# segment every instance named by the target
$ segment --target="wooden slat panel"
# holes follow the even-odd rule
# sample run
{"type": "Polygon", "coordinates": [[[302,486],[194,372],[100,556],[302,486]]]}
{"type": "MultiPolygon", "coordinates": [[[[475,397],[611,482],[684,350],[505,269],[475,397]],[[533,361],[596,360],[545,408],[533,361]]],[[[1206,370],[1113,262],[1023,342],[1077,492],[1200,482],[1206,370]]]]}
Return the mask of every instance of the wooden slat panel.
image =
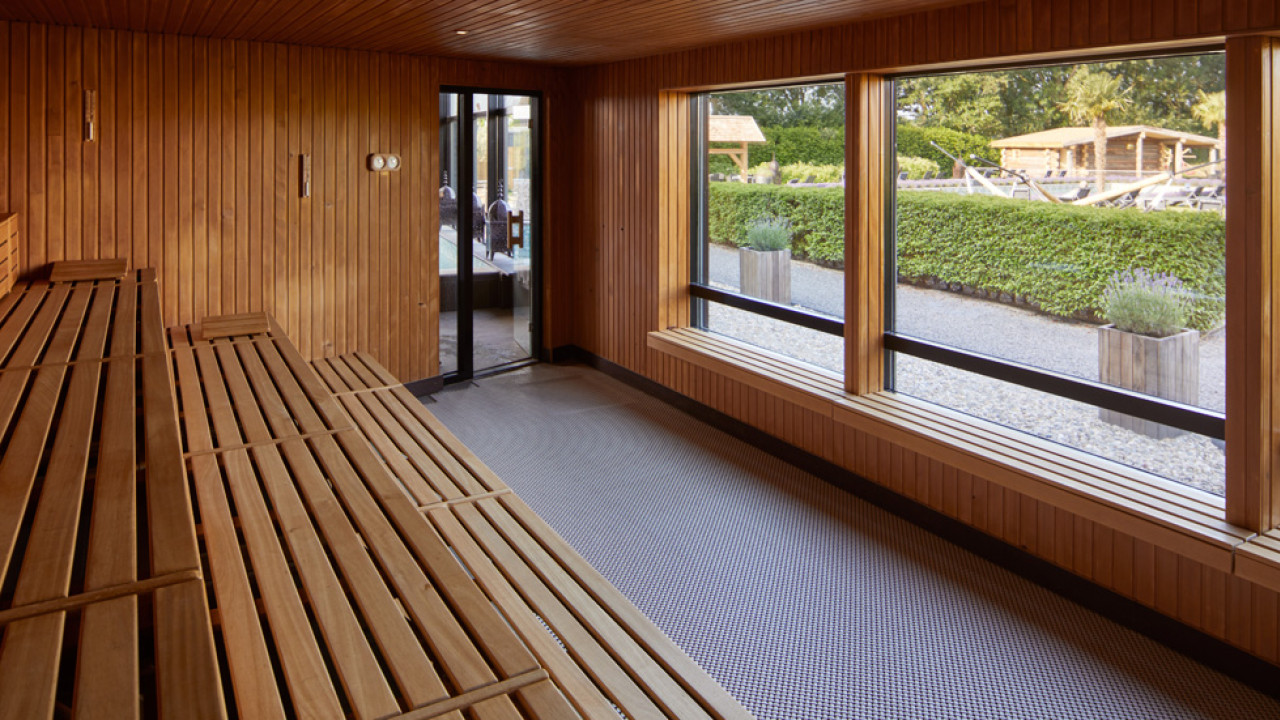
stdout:
{"type": "Polygon", "coordinates": [[[258,312],[254,313],[233,314],[204,318],[200,325],[199,332],[201,338],[207,340],[240,335],[249,335],[267,333],[270,329],[270,323],[266,314],[258,312]]]}
{"type": "MultiPolygon", "coordinates": [[[[0,160],[0,215],[17,214],[0,225],[0,296],[12,273],[43,277],[50,262],[120,258],[131,267],[155,267],[159,276],[165,325],[199,322],[204,316],[267,311],[279,317],[310,358],[360,350],[370,351],[402,378],[421,379],[437,372],[435,347],[415,350],[410,340],[436,326],[439,299],[437,266],[407,259],[432,236],[439,207],[422,199],[438,185],[435,96],[440,82],[479,84],[484,79],[514,88],[549,91],[557,71],[530,64],[485,64],[329,50],[306,50],[244,41],[175,39],[124,32],[56,30],[51,44],[49,27],[0,21],[0,107],[0,160]],[[373,149],[398,152],[406,162],[394,180],[363,169],[363,156],[373,149]],[[82,141],[82,89],[96,89],[99,112],[98,141],[82,141]],[[313,197],[300,198],[298,156],[305,151],[313,157],[313,197]],[[376,252],[345,246],[373,228],[376,252]],[[333,76],[363,63],[366,73],[337,83],[333,76]],[[16,244],[7,242],[19,222],[23,228],[16,244]],[[372,260],[380,275],[364,274],[372,260]],[[377,204],[360,203],[373,192],[377,204]]],[[[550,216],[543,234],[555,236],[550,216]]]]}
{"type": "Polygon", "coordinates": [[[128,261],[123,258],[106,258],[89,260],[66,260],[52,263],[49,278],[50,282],[70,282],[90,280],[118,280],[124,277],[128,268],[128,261]]]}

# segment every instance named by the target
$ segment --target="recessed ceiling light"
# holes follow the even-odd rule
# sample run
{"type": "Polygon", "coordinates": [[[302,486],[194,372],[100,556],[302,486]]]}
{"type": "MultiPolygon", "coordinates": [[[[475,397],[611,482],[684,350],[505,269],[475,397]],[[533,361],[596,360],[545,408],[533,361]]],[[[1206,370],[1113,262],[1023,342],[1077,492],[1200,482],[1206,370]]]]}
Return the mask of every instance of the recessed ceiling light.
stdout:
{"type": "Polygon", "coordinates": [[[468,34],[468,30],[459,30],[455,31],[457,35],[463,36],[468,34]]]}

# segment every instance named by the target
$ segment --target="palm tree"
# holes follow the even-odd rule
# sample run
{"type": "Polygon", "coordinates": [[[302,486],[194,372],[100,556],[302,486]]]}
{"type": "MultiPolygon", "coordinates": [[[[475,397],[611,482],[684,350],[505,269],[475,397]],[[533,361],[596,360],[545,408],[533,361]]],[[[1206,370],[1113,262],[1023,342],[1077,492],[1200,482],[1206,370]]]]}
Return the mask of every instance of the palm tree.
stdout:
{"type": "Polygon", "coordinates": [[[1221,91],[1207,94],[1203,91],[1198,91],[1198,101],[1191,109],[1194,116],[1207,127],[1217,126],[1219,140],[1218,144],[1221,155],[1225,158],[1226,133],[1227,129],[1225,123],[1226,108],[1225,103],[1225,91],[1221,91]]]}
{"type": "Polygon", "coordinates": [[[1070,77],[1066,85],[1067,99],[1059,105],[1075,123],[1091,123],[1094,129],[1095,181],[1098,193],[1104,192],[1107,148],[1107,116],[1128,106],[1130,102],[1127,89],[1121,91],[1121,79],[1104,72],[1094,72],[1083,66],[1070,77]]]}

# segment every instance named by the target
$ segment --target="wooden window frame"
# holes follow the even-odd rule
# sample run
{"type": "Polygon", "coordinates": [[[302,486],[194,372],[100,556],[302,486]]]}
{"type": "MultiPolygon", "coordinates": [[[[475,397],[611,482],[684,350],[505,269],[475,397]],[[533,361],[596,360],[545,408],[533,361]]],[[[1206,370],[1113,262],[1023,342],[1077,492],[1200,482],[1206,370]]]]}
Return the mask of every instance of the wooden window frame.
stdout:
{"type": "MultiPolygon", "coordinates": [[[[1273,332],[1280,275],[1280,247],[1273,242],[1276,218],[1280,218],[1280,188],[1275,187],[1275,168],[1280,165],[1280,95],[1272,87],[1280,78],[1280,40],[1262,35],[1226,39],[1229,139],[1244,161],[1227,166],[1227,319],[1233,331],[1227,334],[1227,393],[1226,402],[1227,470],[1224,520],[1232,526],[1259,533],[1280,527],[1280,474],[1272,469],[1280,463],[1280,373],[1280,333],[1273,332]]],[[[886,303],[885,230],[892,217],[887,170],[890,130],[886,103],[892,103],[890,71],[846,74],[846,297],[844,390],[850,397],[883,393],[887,366],[884,338],[886,303]]],[[[689,97],[702,89],[660,92],[661,146],[662,275],[659,289],[661,329],[689,327],[690,157],[689,97]]],[[[966,70],[1027,65],[1039,60],[1027,57],[1021,61],[964,66],[966,70]]],[[[1153,53],[1205,51],[1204,41],[1181,48],[1151,47],[1153,53]]],[[[946,72],[960,67],[938,66],[911,71],[946,72]]],[[[1065,62],[1097,60],[1094,56],[1054,58],[1065,62]]]]}

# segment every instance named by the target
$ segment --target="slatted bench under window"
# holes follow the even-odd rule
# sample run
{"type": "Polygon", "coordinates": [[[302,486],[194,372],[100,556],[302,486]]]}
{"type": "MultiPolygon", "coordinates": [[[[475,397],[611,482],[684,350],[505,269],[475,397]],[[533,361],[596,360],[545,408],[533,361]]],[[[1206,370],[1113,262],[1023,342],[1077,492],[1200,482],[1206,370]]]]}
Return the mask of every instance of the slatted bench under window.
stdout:
{"type": "Polygon", "coordinates": [[[617,708],[629,718],[751,718],[750,714],[562,539],[382,367],[368,355],[358,353],[312,363],[360,432],[364,433],[403,488],[534,653],[554,681],[584,717],[602,720],[618,720],[617,708]]]}
{"type": "Polygon", "coordinates": [[[169,333],[181,405],[185,444],[216,609],[218,643],[227,663],[234,706],[243,718],[445,718],[558,720],[576,715],[541,666],[388,473],[365,438],[280,331],[263,316],[242,316],[206,322],[203,328],[178,328],[169,333]]]}
{"type": "Polygon", "coordinates": [[[224,716],[217,661],[181,451],[172,383],[154,273],[148,270],[126,273],[122,261],[55,264],[53,276],[75,282],[19,283],[0,300],[0,718],[23,720],[69,716],[204,718],[224,716]]]}

